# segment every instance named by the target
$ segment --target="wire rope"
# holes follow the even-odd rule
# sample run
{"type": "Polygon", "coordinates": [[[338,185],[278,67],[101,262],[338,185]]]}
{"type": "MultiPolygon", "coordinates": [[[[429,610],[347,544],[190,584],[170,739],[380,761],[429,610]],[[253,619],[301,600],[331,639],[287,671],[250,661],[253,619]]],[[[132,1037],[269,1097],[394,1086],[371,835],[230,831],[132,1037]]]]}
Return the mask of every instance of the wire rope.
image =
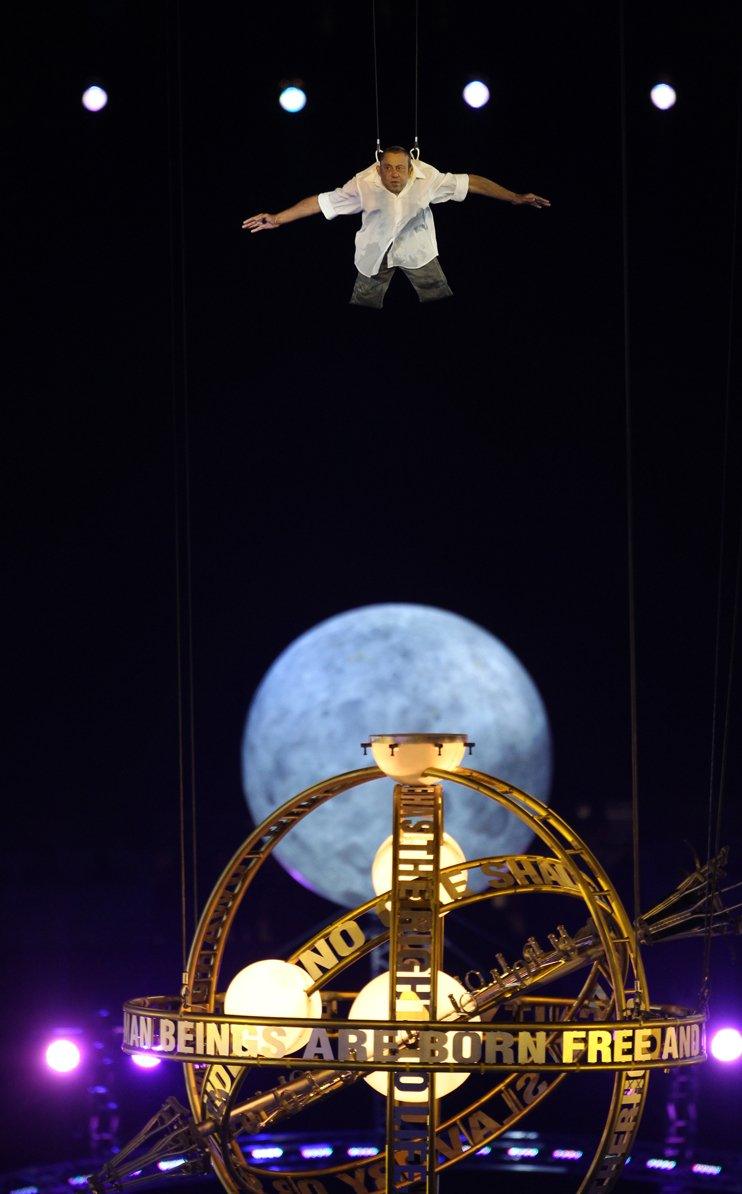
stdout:
{"type": "MultiPolygon", "coordinates": [[[[414,65],[413,110],[414,142],[410,155],[414,158],[419,158],[419,65],[420,60],[419,47],[419,0],[415,0],[414,17],[414,65]]],[[[372,49],[376,127],[376,146],[375,155],[378,161],[381,155],[379,85],[378,56],[377,22],[376,15],[376,0],[371,0],[372,49]]]]}
{"type": "Polygon", "coordinates": [[[419,56],[419,0],[415,0],[415,56],[414,79],[414,140],[412,154],[419,159],[419,56]]]}
{"type": "Polygon", "coordinates": [[[185,272],[185,193],[184,192],[182,21],[180,0],[174,0],[167,63],[170,210],[171,406],[173,427],[173,506],[176,627],[176,699],[177,699],[178,825],[182,969],[185,971],[188,953],[188,828],[190,828],[192,916],[198,920],[189,412],[188,413],[187,298],[185,272]],[[189,790],[190,827],[187,826],[186,786],[189,790]]]}
{"type": "Polygon", "coordinates": [[[374,86],[375,102],[376,128],[376,155],[377,161],[381,155],[380,128],[379,91],[378,70],[377,32],[376,15],[376,0],[372,0],[372,35],[373,57],[374,86]]]}
{"type": "Polygon", "coordinates": [[[723,802],[725,794],[730,714],[736,646],[742,553],[742,520],[739,532],[732,611],[732,620],[720,759],[717,784],[717,751],[724,576],[726,550],[730,427],[736,285],[736,271],[740,177],[740,155],[742,151],[742,60],[738,66],[734,181],[733,185],[726,365],[725,371],[718,557],[710,748],[707,838],[708,902],[702,968],[701,1004],[707,1005],[710,991],[710,965],[713,907],[718,892],[719,868],[709,864],[720,852],[723,802]]]}
{"type": "Polygon", "coordinates": [[[635,922],[641,914],[640,873],[638,724],[636,584],[634,513],[633,424],[632,415],[629,268],[628,205],[628,156],[625,3],[621,0],[619,7],[619,52],[620,100],[622,271],[623,293],[625,445],[626,532],[627,536],[627,593],[628,615],[630,752],[631,778],[632,821],[633,903],[635,922]]]}

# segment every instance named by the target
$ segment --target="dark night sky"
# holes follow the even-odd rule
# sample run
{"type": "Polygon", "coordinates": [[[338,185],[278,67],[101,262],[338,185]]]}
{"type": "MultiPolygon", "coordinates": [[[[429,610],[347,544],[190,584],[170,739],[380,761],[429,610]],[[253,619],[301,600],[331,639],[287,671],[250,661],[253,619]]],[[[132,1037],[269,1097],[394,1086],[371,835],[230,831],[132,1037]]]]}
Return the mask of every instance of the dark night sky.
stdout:
{"type": "MultiPolygon", "coordinates": [[[[370,161],[375,138],[368,6],[331,4],[199,7],[185,1],[182,16],[183,198],[197,782],[203,892],[248,829],[239,771],[239,739],[251,693],[278,652],[319,620],[357,605],[396,599],[443,606],[475,620],[503,639],[531,672],[549,709],[555,744],[554,805],[569,818],[590,807],[581,829],[630,898],[630,824],[615,817],[630,799],[618,7],[583,2],[492,7],[444,0],[421,4],[421,138],[423,159],[551,197],[551,211],[537,212],[475,198],[435,210],[441,257],[456,298],[423,310],[398,278],[382,313],[351,309],[353,220],[306,220],[272,235],[247,237],[240,220],[339,184],[370,161]],[[299,77],[308,85],[307,110],[290,118],[275,103],[279,80],[299,77]],[[472,74],[490,82],[492,103],[474,113],[458,97],[472,74]]],[[[9,1163],[41,1155],[28,1118],[44,1109],[47,1155],[65,1155],[75,1134],[29,1061],[47,1028],[136,995],[177,989],[179,969],[172,390],[182,398],[180,212],[174,153],[173,13],[142,0],[53,5],[30,2],[14,12],[6,45],[4,135],[8,302],[4,420],[8,701],[3,886],[12,1063],[28,1067],[6,1125],[9,1163]],[[97,75],[112,97],[98,117],[82,111],[79,93],[97,75]]],[[[680,879],[693,847],[705,851],[742,12],[736,3],[651,2],[627,6],[628,227],[638,632],[640,804],[645,906],[680,879]],[[669,114],[650,106],[648,88],[666,74],[680,95],[669,114]]],[[[382,142],[412,140],[412,5],[379,3],[382,142]]],[[[727,663],[734,550],[740,512],[740,301],[733,307],[722,667],[727,663]]],[[[694,1001],[700,977],[700,947],[668,949],[652,972],[656,999],[694,1001]]],[[[732,704],[724,838],[740,875],[739,691],[732,704]]],[[[712,1011],[740,1015],[739,948],[718,943],[712,1011]]],[[[740,1111],[740,1080],[724,1079],[715,1118],[722,1134],[740,1111]]],[[[309,918],[330,915],[329,905],[307,896],[309,918]]],[[[279,934],[301,928],[267,907],[279,934]]],[[[288,893],[289,881],[275,868],[274,893],[288,893]]]]}

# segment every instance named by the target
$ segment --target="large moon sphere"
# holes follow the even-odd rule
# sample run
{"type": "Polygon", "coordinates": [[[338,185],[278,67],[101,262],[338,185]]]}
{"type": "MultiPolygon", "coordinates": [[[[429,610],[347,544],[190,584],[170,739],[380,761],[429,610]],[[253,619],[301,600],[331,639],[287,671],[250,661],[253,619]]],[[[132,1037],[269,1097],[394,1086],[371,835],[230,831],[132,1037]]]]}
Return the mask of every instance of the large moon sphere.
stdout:
{"type": "MultiPolygon", "coordinates": [[[[545,707],[532,679],[513,653],[497,637],[463,617],[441,609],[411,604],[379,604],[351,610],[322,622],[292,642],[274,662],[259,685],[248,714],[242,747],[243,779],[249,808],[257,824],[299,791],[330,776],[368,765],[359,746],[371,734],[422,732],[466,733],[476,743],[471,766],[510,782],[545,801],[549,793],[551,774],[551,739],[545,707]]],[[[306,887],[345,907],[353,907],[372,897],[371,865],[378,846],[391,831],[392,782],[384,777],[342,794],[303,819],[273,851],[284,867],[306,887]]],[[[459,842],[468,859],[524,851],[532,834],[517,818],[488,799],[457,784],[445,784],[445,829],[459,842]]]]}

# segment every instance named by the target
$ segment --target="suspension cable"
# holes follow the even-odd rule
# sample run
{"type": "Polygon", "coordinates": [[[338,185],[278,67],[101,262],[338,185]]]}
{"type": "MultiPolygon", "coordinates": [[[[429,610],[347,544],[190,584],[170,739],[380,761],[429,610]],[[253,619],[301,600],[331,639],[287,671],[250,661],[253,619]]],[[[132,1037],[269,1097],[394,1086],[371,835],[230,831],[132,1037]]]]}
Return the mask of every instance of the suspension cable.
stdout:
{"type": "MultiPolygon", "coordinates": [[[[740,155],[742,151],[742,60],[739,64],[736,115],[735,162],[732,207],[732,220],[730,254],[729,305],[724,400],[720,497],[720,521],[716,605],[709,776],[707,840],[707,864],[719,853],[721,841],[722,810],[725,792],[728,738],[736,641],[742,556],[742,520],[740,525],[733,595],[732,620],[718,785],[716,783],[722,617],[724,568],[726,551],[730,424],[736,285],[736,269],[740,180],[740,155]]],[[[719,881],[718,867],[709,868],[708,880],[709,900],[707,914],[702,967],[701,1005],[708,1005],[710,982],[711,918],[719,881]]]]}
{"type": "MultiPolygon", "coordinates": [[[[742,576],[742,520],[741,520],[738,534],[733,601],[732,624],[731,628],[725,702],[724,727],[723,729],[715,833],[714,850],[717,854],[721,847],[721,834],[723,805],[726,792],[726,778],[728,755],[729,733],[738,625],[740,584],[742,576]]],[[[718,881],[714,878],[714,888],[718,881]]]]}
{"type": "Polygon", "coordinates": [[[412,153],[413,157],[419,158],[420,151],[418,134],[419,130],[418,124],[419,118],[419,0],[415,0],[415,56],[414,79],[414,141],[412,153]]]}
{"type": "Polygon", "coordinates": [[[619,9],[620,108],[623,303],[626,504],[628,617],[630,746],[632,809],[633,903],[635,922],[641,913],[639,844],[638,698],[637,693],[636,600],[633,473],[633,449],[629,280],[628,207],[627,100],[625,14],[625,0],[620,0],[619,9]]]}
{"type": "Polygon", "coordinates": [[[378,66],[377,38],[376,15],[376,0],[372,0],[372,34],[373,56],[374,85],[375,101],[376,127],[376,149],[375,154],[378,162],[381,155],[380,132],[379,97],[378,66]]]}
{"type": "Polygon", "coordinates": [[[171,391],[173,438],[173,478],[177,720],[180,904],[182,968],[186,967],[188,945],[187,922],[187,835],[190,828],[193,911],[194,925],[198,914],[197,871],[197,829],[196,806],[194,684],[192,609],[190,459],[188,396],[186,276],[185,271],[185,224],[182,65],[182,30],[180,0],[174,0],[167,69],[169,155],[171,344],[171,391]],[[190,789],[190,826],[186,825],[186,775],[190,789]]]}

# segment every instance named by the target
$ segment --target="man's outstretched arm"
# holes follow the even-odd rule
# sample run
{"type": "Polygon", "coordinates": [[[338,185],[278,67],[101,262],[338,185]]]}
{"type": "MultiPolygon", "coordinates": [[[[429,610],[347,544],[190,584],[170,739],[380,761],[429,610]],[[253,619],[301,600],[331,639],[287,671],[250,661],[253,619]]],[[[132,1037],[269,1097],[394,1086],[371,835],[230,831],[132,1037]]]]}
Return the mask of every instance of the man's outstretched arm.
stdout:
{"type": "Polygon", "coordinates": [[[243,221],[242,228],[253,233],[277,228],[286,223],[320,213],[321,209],[317,195],[306,198],[289,208],[276,214],[260,213],[243,221]]]}
{"type": "Polygon", "coordinates": [[[528,205],[538,208],[550,208],[550,201],[533,193],[520,194],[511,191],[495,182],[481,176],[470,174],[468,190],[470,194],[478,194],[509,202],[515,205],[528,205]]]}

